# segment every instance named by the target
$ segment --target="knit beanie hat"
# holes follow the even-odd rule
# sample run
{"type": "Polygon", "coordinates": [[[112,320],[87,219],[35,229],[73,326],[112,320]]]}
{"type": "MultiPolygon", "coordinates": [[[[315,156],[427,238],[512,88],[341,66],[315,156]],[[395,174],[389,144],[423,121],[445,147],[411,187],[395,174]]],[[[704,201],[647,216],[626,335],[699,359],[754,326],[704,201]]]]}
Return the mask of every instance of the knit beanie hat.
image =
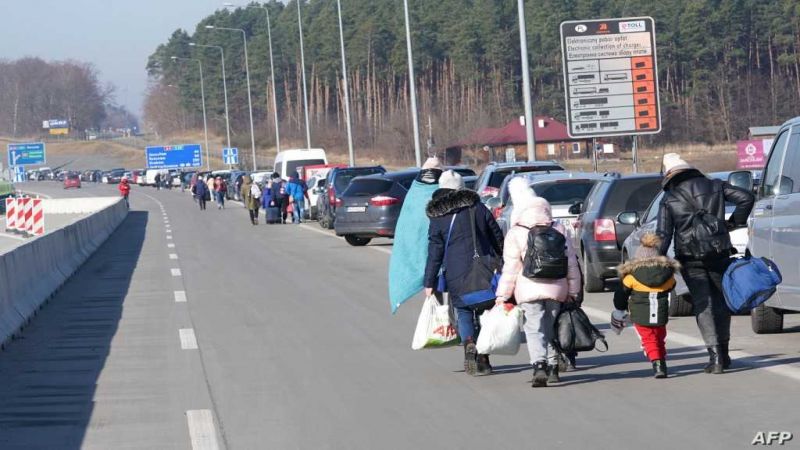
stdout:
{"type": "Polygon", "coordinates": [[[663,159],[664,175],[666,176],[678,171],[683,170],[691,169],[693,168],[690,164],[685,161],[676,153],[669,153],[664,155],[663,159]]]}
{"type": "Polygon", "coordinates": [[[464,189],[464,183],[461,175],[456,172],[452,170],[448,170],[443,172],[439,179],[439,187],[445,189],[460,190],[464,189]]]}
{"type": "Polygon", "coordinates": [[[552,217],[551,206],[547,200],[537,196],[531,188],[525,178],[514,178],[509,181],[508,188],[511,199],[514,207],[512,211],[510,225],[513,226],[518,224],[523,215],[534,218],[535,224],[548,225],[552,222],[552,217]]]}
{"type": "Polygon", "coordinates": [[[654,233],[646,233],[641,237],[640,242],[641,244],[635,252],[634,256],[636,260],[654,258],[660,256],[659,249],[660,249],[661,241],[660,237],[654,233]]]}

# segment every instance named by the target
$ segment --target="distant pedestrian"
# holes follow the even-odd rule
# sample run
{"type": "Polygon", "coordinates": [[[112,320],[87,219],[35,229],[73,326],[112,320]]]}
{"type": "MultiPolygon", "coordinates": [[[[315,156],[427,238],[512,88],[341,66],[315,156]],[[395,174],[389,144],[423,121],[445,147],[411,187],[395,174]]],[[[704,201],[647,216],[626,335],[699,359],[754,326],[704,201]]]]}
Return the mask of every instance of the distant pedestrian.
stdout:
{"type": "Polygon", "coordinates": [[[157,172],[155,176],[155,184],[157,189],[160,190],[161,188],[162,176],[160,172],[157,172]]]}
{"type": "MultiPolygon", "coordinates": [[[[215,177],[213,174],[209,173],[207,176],[206,181],[209,191],[213,190],[214,187],[215,177]]],[[[215,195],[211,195],[211,200],[215,202],[217,201],[217,199],[215,195]]]]}
{"type": "Polygon", "coordinates": [[[200,176],[192,188],[192,192],[194,196],[197,200],[199,204],[201,210],[206,210],[206,203],[210,196],[210,192],[208,186],[204,180],[200,176]]]}
{"type": "Polygon", "coordinates": [[[559,382],[558,355],[553,344],[555,322],[563,302],[575,302],[581,290],[581,275],[575,252],[562,224],[553,222],[550,203],[536,195],[523,177],[510,180],[508,187],[514,207],[504,246],[504,263],[501,277],[497,289],[497,303],[502,304],[513,296],[525,315],[524,329],[531,363],[535,369],[531,387],[546,387],[548,383],[559,382]],[[528,248],[532,241],[537,245],[533,250],[528,248]]]}
{"type": "Polygon", "coordinates": [[[682,274],[691,294],[695,317],[709,355],[709,364],[703,369],[707,373],[721,374],[731,366],[729,351],[731,312],[726,305],[722,289],[722,278],[731,261],[730,257],[735,251],[730,241],[728,230],[745,227],[755,200],[752,193],[720,180],[711,180],[674,153],[670,153],[663,156],[664,179],[662,183],[665,193],[660,205],[657,221],[657,232],[662,239],[660,254],[666,255],[674,239],[675,258],[683,265],[682,274]],[[730,218],[726,222],[725,203],[732,203],[737,206],[730,218]],[[709,227],[708,220],[715,220],[716,232],[709,227]]]}
{"type": "Polygon", "coordinates": [[[223,178],[219,176],[217,176],[214,182],[214,188],[216,199],[218,205],[218,209],[224,209],[225,198],[227,191],[227,185],[223,178]]]}
{"type": "MultiPolygon", "coordinates": [[[[503,252],[503,235],[492,214],[481,202],[477,193],[464,188],[462,177],[456,172],[448,170],[439,177],[439,188],[434,193],[426,208],[426,213],[430,221],[428,237],[428,249],[424,275],[425,294],[430,297],[438,286],[439,272],[443,271],[450,300],[457,314],[459,336],[464,346],[464,368],[466,373],[473,376],[488,375],[492,370],[488,355],[477,354],[476,344],[480,330],[479,315],[495,306],[494,298],[476,302],[468,302],[460,296],[467,293],[464,289],[465,276],[470,270],[476,259],[472,256],[488,257],[495,269],[499,266],[503,252]]],[[[487,286],[492,281],[487,279],[487,286]]]]}
{"type": "Polygon", "coordinates": [[[260,189],[256,183],[253,183],[249,175],[244,175],[241,188],[242,194],[242,200],[249,212],[250,220],[253,225],[258,225],[258,220],[259,208],[262,194],[260,189]]]}
{"type": "Polygon", "coordinates": [[[633,260],[618,267],[620,283],[614,295],[614,304],[615,310],[612,314],[612,327],[620,331],[625,325],[624,317],[628,315],[641,340],[645,353],[652,365],[655,378],[667,378],[667,372],[665,338],[667,333],[666,326],[668,320],[669,296],[676,283],[674,275],[680,268],[680,263],[658,254],[661,243],[660,237],[653,233],[648,233],[641,237],[641,246],[636,250],[633,260]]]}
{"type": "Polygon", "coordinates": [[[293,223],[299,224],[302,222],[305,206],[305,200],[308,196],[307,187],[304,181],[300,177],[296,171],[291,177],[286,187],[286,191],[289,201],[292,205],[293,223]]]}
{"type": "Polygon", "coordinates": [[[129,200],[129,196],[131,188],[127,177],[123,177],[118,187],[119,192],[124,199],[127,207],[130,208],[129,200]]]}
{"type": "Polygon", "coordinates": [[[281,223],[286,223],[287,215],[288,199],[286,183],[276,171],[271,177],[272,182],[271,192],[274,205],[279,208],[281,217],[281,223]]]}

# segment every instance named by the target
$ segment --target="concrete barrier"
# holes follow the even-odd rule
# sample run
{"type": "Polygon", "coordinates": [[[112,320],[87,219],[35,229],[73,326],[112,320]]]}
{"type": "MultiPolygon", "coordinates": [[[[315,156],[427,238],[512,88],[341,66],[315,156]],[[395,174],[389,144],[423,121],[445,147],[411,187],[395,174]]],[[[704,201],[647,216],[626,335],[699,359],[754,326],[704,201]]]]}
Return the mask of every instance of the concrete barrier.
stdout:
{"type": "Polygon", "coordinates": [[[44,214],[86,214],[95,212],[106,208],[118,202],[121,197],[88,197],[86,198],[58,199],[43,199],[44,214]]]}
{"type": "Polygon", "coordinates": [[[100,209],[95,205],[95,213],[20,246],[13,250],[0,256],[0,343],[5,344],[34,314],[78,269],[106,240],[127,216],[128,210],[122,198],[109,198],[100,209]]]}

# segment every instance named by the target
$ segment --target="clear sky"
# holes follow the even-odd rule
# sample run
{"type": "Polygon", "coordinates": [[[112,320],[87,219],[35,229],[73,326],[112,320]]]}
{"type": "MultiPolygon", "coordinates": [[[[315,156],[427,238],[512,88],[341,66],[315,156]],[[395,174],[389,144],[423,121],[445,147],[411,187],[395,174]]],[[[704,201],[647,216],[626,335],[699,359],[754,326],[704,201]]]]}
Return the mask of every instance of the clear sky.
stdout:
{"type": "Polygon", "coordinates": [[[101,81],[113,83],[117,89],[117,101],[139,116],[147,80],[145,68],[148,57],[158,45],[165,42],[174,30],[182,28],[192,32],[197,22],[221,7],[225,0],[0,0],[0,15],[2,22],[0,29],[0,58],[11,59],[27,56],[35,56],[50,60],[74,59],[93,63],[99,71],[101,81]]]}

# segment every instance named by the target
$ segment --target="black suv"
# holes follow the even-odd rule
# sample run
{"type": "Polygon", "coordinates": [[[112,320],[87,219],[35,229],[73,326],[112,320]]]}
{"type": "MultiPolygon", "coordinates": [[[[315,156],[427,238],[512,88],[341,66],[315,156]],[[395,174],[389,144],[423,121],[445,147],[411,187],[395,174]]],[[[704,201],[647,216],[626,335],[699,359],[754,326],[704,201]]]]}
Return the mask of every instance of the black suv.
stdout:
{"type": "Polygon", "coordinates": [[[636,211],[642,214],[661,189],[662,176],[658,174],[642,174],[600,180],[588,195],[584,204],[575,205],[573,213],[580,209],[580,214],[575,225],[577,229],[575,247],[580,253],[583,263],[583,270],[586,292],[602,292],[605,287],[605,279],[617,278],[616,267],[621,263],[621,252],[624,241],[633,232],[634,226],[620,223],[617,217],[621,212],[636,211]]]}
{"type": "Polygon", "coordinates": [[[336,216],[336,208],[342,205],[341,195],[342,195],[354,177],[386,173],[386,169],[381,166],[371,166],[369,167],[339,167],[331,169],[328,173],[324,185],[324,191],[318,197],[318,203],[317,208],[320,225],[324,228],[333,229],[336,216]]]}

